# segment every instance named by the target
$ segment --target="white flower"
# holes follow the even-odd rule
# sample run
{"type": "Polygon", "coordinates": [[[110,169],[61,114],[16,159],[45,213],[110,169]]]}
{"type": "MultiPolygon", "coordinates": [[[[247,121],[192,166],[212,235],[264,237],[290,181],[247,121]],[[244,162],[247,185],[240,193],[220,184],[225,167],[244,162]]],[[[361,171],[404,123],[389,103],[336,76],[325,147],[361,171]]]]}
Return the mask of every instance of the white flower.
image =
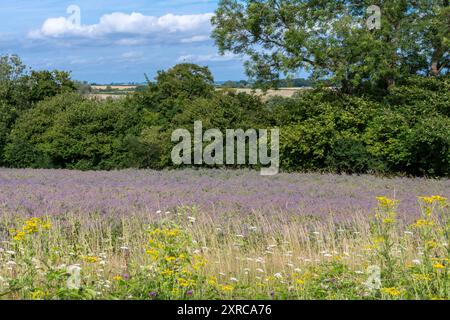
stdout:
{"type": "Polygon", "coordinates": [[[256,271],[261,273],[265,273],[265,271],[263,269],[259,268],[257,269],[256,270],[256,271]]]}
{"type": "Polygon", "coordinates": [[[282,279],[283,277],[281,273],[276,273],[274,276],[275,278],[282,279]]]}
{"type": "Polygon", "coordinates": [[[7,264],[5,265],[10,266],[14,266],[18,264],[14,261],[9,261],[5,263],[7,264]]]}
{"type": "Polygon", "coordinates": [[[411,261],[413,262],[413,263],[417,265],[420,265],[421,263],[421,261],[417,259],[411,261]]]}
{"type": "Polygon", "coordinates": [[[236,282],[237,284],[238,280],[237,278],[232,278],[234,277],[230,278],[231,283],[232,282],[236,282]]]}
{"type": "Polygon", "coordinates": [[[125,246],[122,246],[120,249],[124,251],[129,251],[129,248],[125,246]]]}
{"type": "Polygon", "coordinates": [[[163,211],[160,210],[156,211],[157,214],[161,214],[162,212],[163,211]]]}
{"type": "Polygon", "coordinates": [[[194,223],[196,222],[196,218],[194,217],[189,216],[188,218],[189,222],[194,223]]]}

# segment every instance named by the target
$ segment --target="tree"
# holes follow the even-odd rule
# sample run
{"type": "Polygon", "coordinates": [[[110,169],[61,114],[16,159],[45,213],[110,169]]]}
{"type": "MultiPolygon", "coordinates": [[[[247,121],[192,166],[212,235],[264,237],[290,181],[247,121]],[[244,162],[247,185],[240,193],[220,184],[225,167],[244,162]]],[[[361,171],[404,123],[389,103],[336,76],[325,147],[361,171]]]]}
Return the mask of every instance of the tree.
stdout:
{"type": "Polygon", "coordinates": [[[173,117],[182,111],[185,105],[194,99],[199,98],[207,98],[212,96],[215,90],[213,76],[207,67],[201,67],[197,65],[184,63],[177,65],[166,71],[159,71],[156,78],[156,83],[148,82],[147,90],[137,92],[132,98],[136,104],[144,106],[149,112],[159,114],[150,125],[167,125],[173,117]]]}
{"type": "Polygon", "coordinates": [[[97,101],[86,98],[78,94],[71,93],[54,97],[41,102],[34,108],[22,114],[14,126],[9,137],[9,142],[5,148],[5,158],[8,165],[16,167],[32,167],[82,169],[109,169],[127,167],[130,163],[126,142],[126,137],[135,136],[140,132],[141,115],[138,108],[123,104],[121,101],[97,101]]]}
{"type": "Polygon", "coordinates": [[[268,0],[221,0],[212,21],[214,28],[212,35],[222,54],[229,51],[250,57],[245,67],[249,76],[264,82],[277,80],[280,74],[293,74],[301,69],[310,70],[314,79],[331,78],[345,93],[367,88],[385,89],[395,84],[397,80],[406,75],[424,73],[442,74],[448,72],[449,62],[449,40],[450,26],[448,0],[419,0],[415,1],[399,0],[268,0]],[[379,7],[381,16],[377,16],[379,7]]]}

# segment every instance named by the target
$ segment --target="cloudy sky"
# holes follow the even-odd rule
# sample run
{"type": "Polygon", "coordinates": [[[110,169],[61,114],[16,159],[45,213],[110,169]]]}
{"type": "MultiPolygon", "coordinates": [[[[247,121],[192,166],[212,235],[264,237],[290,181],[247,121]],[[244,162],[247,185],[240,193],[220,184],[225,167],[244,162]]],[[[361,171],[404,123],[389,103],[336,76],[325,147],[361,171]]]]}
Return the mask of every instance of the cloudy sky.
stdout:
{"type": "Polygon", "coordinates": [[[157,70],[165,69],[179,62],[193,62],[210,67],[217,81],[245,79],[241,58],[232,55],[220,56],[209,37],[211,29],[210,20],[219,0],[54,0],[0,0],[0,55],[14,53],[19,54],[25,63],[35,69],[58,69],[71,71],[74,79],[100,83],[123,82],[144,82],[144,72],[153,77],[157,70]],[[78,20],[77,7],[81,10],[78,20]]]}

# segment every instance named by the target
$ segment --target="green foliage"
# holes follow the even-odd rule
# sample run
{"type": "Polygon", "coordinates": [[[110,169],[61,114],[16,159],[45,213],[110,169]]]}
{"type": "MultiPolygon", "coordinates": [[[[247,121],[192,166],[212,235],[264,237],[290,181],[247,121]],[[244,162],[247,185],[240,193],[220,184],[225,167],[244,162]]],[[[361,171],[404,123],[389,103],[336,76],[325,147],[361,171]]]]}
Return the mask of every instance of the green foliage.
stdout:
{"type": "MultiPolygon", "coordinates": [[[[0,56],[0,165],[4,165],[3,152],[8,136],[12,129],[17,119],[21,114],[34,107],[38,102],[50,97],[60,94],[73,92],[76,88],[74,82],[71,81],[69,73],[60,71],[33,71],[29,72],[18,56],[14,55],[10,56],[0,56]]],[[[16,151],[27,159],[29,155],[20,148],[16,151]]],[[[25,145],[30,143],[22,140],[21,144],[25,145]]],[[[23,161],[28,163],[28,159],[23,161]]]]}
{"type": "Polygon", "coordinates": [[[293,75],[301,69],[311,71],[313,79],[331,79],[336,86],[349,93],[370,90],[383,91],[405,77],[416,74],[442,75],[448,73],[450,61],[449,51],[450,11],[448,0],[426,0],[414,1],[394,0],[373,2],[369,0],[347,1],[330,1],[326,0],[308,1],[281,1],[273,0],[253,1],[221,0],[212,21],[214,28],[212,35],[221,53],[231,52],[235,54],[243,54],[249,57],[246,66],[248,75],[261,84],[277,83],[280,74],[293,75]],[[376,4],[381,10],[380,27],[367,27],[374,13],[367,10],[376,4]]]}
{"type": "Polygon", "coordinates": [[[149,82],[148,86],[146,90],[138,91],[132,98],[133,102],[142,106],[149,111],[159,115],[153,124],[162,125],[167,125],[173,117],[182,112],[184,108],[191,100],[202,97],[206,98],[211,97],[215,89],[212,75],[207,67],[202,67],[192,64],[179,64],[166,71],[159,71],[156,79],[156,83],[149,82]]]}
{"type": "Polygon", "coordinates": [[[126,136],[137,132],[137,128],[140,118],[137,109],[127,108],[121,103],[112,101],[98,102],[84,98],[76,94],[65,94],[40,103],[33,109],[21,116],[11,134],[10,141],[5,150],[5,160],[10,166],[21,167],[38,167],[88,169],[109,169],[125,167],[128,163],[127,151],[124,142],[126,136]]]}

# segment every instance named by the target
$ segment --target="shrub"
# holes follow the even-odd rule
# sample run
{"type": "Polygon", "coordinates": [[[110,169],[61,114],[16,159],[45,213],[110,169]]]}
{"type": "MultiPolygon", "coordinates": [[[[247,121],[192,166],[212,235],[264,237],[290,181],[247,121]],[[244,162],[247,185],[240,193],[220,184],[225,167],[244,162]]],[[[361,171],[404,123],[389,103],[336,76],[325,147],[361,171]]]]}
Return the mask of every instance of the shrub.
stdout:
{"type": "Polygon", "coordinates": [[[110,169],[124,167],[127,163],[127,153],[124,143],[124,139],[127,135],[136,133],[140,119],[138,111],[126,107],[121,103],[112,101],[100,102],[93,101],[76,94],[61,95],[43,102],[19,118],[10,136],[10,141],[5,150],[5,157],[9,165],[21,167],[43,167],[87,169],[110,169]]]}

